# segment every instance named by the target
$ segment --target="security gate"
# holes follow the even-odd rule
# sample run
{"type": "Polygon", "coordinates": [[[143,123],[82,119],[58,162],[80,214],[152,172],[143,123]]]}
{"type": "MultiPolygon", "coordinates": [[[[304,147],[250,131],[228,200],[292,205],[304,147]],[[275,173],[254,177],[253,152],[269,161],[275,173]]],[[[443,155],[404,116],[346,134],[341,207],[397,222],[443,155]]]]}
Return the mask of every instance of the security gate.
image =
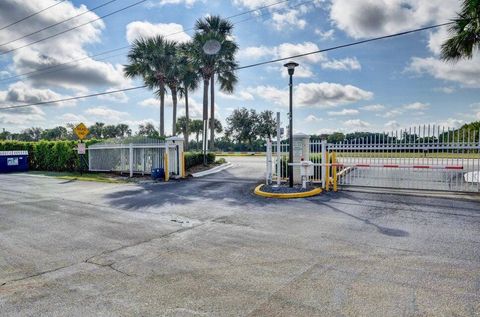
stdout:
{"type": "Polygon", "coordinates": [[[185,172],[184,170],[183,139],[179,138],[169,138],[165,141],[147,138],[132,138],[115,140],[94,144],[88,147],[89,157],[89,171],[102,172],[112,172],[129,173],[131,177],[134,174],[150,174],[153,169],[161,168],[168,172],[166,176],[173,175],[184,176],[185,172]]]}
{"type": "MultiPolygon", "coordinates": [[[[326,190],[334,183],[332,179],[335,174],[335,182],[339,185],[407,189],[453,191],[458,192],[480,192],[480,130],[452,129],[447,129],[436,126],[420,126],[408,129],[384,133],[359,133],[346,135],[350,138],[337,142],[328,143],[321,140],[310,140],[310,153],[308,159],[314,163],[314,173],[308,178],[312,183],[320,183],[326,190]]],[[[278,156],[276,152],[276,147],[273,143],[272,180],[288,181],[287,165],[288,161],[288,144],[283,140],[278,156]]]]}

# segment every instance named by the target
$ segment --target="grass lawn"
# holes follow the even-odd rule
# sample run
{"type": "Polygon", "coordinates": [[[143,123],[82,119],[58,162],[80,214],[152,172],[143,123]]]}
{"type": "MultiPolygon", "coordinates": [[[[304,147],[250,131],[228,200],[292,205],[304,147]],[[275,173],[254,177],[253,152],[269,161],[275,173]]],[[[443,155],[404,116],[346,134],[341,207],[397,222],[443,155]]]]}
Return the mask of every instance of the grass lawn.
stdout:
{"type": "Polygon", "coordinates": [[[86,172],[81,175],[79,172],[61,172],[39,171],[30,171],[29,174],[46,176],[59,178],[60,179],[70,180],[87,181],[101,182],[110,183],[125,183],[129,181],[113,177],[111,174],[99,173],[90,173],[86,172]]]}

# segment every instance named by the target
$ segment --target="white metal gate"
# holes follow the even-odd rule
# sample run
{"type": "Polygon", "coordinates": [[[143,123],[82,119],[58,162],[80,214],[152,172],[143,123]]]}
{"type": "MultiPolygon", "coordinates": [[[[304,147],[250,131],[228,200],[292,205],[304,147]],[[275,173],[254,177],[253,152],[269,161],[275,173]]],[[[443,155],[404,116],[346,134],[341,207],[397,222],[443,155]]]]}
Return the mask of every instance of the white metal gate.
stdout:
{"type": "Polygon", "coordinates": [[[112,172],[129,173],[131,177],[134,174],[150,174],[153,169],[160,168],[168,170],[168,175],[179,175],[183,176],[184,172],[183,147],[183,143],[176,143],[146,138],[136,139],[126,139],[94,144],[88,147],[88,151],[89,171],[102,172],[112,172]]]}
{"type": "MultiPolygon", "coordinates": [[[[314,163],[314,172],[309,181],[322,184],[327,190],[334,174],[338,185],[349,186],[359,186],[427,190],[434,190],[464,192],[480,192],[480,130],[452,129],[447,129],[436,126],[421,126],[385,133],[364,133],[355,138],[350,138],[334,143],[318,140],[310,140],[310,155],[309,160],[314,163]],[[326,152],[322,154],[322,142],[326,152]]],[[[273,149],[273,161],[272,180],[288,181],[287,165],[288,161],[288,145],[284,140],[280,147],[280,151],[277,156],[275,143],[273,149]]]]}

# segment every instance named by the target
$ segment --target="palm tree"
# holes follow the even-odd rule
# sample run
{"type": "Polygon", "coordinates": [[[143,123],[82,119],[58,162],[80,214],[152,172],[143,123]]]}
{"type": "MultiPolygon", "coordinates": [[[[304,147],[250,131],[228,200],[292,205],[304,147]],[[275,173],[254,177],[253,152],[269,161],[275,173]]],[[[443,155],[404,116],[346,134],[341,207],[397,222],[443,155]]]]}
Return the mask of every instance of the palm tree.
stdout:
{"type": "Polygon", "coordinates": [[[179,50],[178,43],[171,40],[167,45],[166,50],[171,53],[173,57],[167,71],[166,80],[167,85],[171,91],[172,97],[172,112],[173,116],[172,121],[172,135],[175,136],[176,134],[177,113],[178,93],[181,83],[181,58],[179,50]]]}
{"type": "MultiPolygon", "coordinates": [[[[233,92],[233,88],[237,80],[234,70],[237,66],[235,59],[235,55],[238,50],[238,46],[231,38],[233,29],[233,25],[230,21],[223,19],[219,16],[210,16],[196,21],[195,28],[196,32],[194,36],[194,55],[197,60],[197,66],[203,79],[204,83],[203,114],[204,120],[208,120],[208,87],[210,84],[211,92],[211,101],[210,105],[211,117],[213,119],[215,115],[214,102],[215,104],[214,93],[215,74],[218,74],[218,80],[221,90],[228,92],[233,92]],[[217,41],[220,45],[220,50],[215,54],[208,55],[203,48],[205,44],[210,41],[217,41]]],[[[211,119],[210,134],[210,149],[213,149],[214,143],[214,134],[215,128],[213,125],[214,120],[211,119]]]]}
{"type": "Polygon", "coordinates": [[[195,134],[196,136],[196,145],[198,151],[199,137],[200,134],[203,130],[203,124],[202,120],[192,120],[191,125],[191,132],[195,134]]]}
{"type": "Polygon", "coordinates": [[[167,75],[172,61],[175,57],[175,49],[176,43],[165,39],[161,35],[149,38],[142,38],[135,40],[128,55],[129,64],[124,66],[124,72],[127,77],[132,78],[139,76],[143,78],[145,85],[151,89],[157,89],[156,93],[159,97],[160,101],[160,135],[164,137],[164,106],[165,88],[167,80],[167,75]]]}
{"type": "MultiPolygon", "coordinates": [[[[194,68],[190,54],[192,47],[192,43],[184,43],[180,45],[179,53],[180,73],[180,78],[182,85],[179,91],[181,97],[185,98],[185,113],[186,121],[190,123],[189,110],[189,99],[188,95],[189,91],[193,91],[197,89],[200,78],[198,72],[194,68]]],[[[189,125],[186,125],[184,134],[185,140],[185,149],[188,149],[189,139],[189,125]]]]}
{"type": "Polygon", "coordinates": [[[473,52],[480,49],[480,0],[463,0],[462,9],[457,18],[453,20],[454,24],[449,29],[451,36],[448,40],[443,43],[441,49],[442,49],[441,54],[442,59],[448,61],[457,61],[462,58],[472,59],[473,55],[473,52]]]}
{"type": "Polygon", "coordinates": [[[192,124],[192,120],[186,118],[186,116],[181,116],[183,117],[178,118],[177,123],[177,130],[178,130],[184,135],[184,139],[187,140],[187,134],[189,130],[188,127],[192,124]]]}

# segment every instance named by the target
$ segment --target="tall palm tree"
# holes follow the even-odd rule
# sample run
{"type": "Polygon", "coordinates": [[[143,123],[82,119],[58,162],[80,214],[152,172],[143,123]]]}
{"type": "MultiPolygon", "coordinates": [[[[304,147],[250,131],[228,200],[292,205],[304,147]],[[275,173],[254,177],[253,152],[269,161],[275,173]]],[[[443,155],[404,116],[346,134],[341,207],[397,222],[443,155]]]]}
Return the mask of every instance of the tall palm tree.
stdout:
{"type": "Polygon", "coordinates": [[[173,41],[169,41],[166,45],[166,49],[173,57],[167,70],[166,83],[171,92],[172,98],[172,135],[175,136],[176,134],[177,111],[178,95],[178,91],[180,87],[181,83],[181,64],[179,48],[178,43],[173,41]]]}
{"type": "MultiPolygon", "coordinates": [[[[192,43],[184,43],[180,45],[179,53],[180,75],[180,79],[182,83],[179,91],[181,97],[185,98],[185,112],[186,122],[190,122],[189,111],[189,96],[188,98],[189,91],[197,90],[200,78],[199,73],[195,70],[190,53],[192,48],[192,43]]],[[[190,131],[189,133],[190,126],[188,123],[185,128],[185,148],[188,149],[189,139],[190,131]]]]}
{"type": "Polygon", "coordinates": [[[235,61],[235,55],[238,50],[238,45],[232,39],[233,24],[229,21],[218,16],[211,16],[198,20],[195,25],[196,33],[194,37],[194,42],[202,49],[197,52],[203,55],[203,59],[209,62],[204,65],[209,67],[201,67],[201,73],[204,80],[204,120],[208,120],[208,86],[210,85],[211,102],[210,103],[210,111],[212,120],[210,120],[210,149],[214,148],[214,140],[215,128],[213,124],[215,116],[215,111],[214,107],[215,101],[214,92],[215,74],[218,74],[218,80],[221,90],[228,92],[233,92],[233,88],[237,80],[235,73],[235,69],[237,65],[235,61]],[[220,51],[215,54],[209,55],[203,50],[203,46],[208,41],[218,41],[221,46],[220,51]]]}
{"type": "Polygon", "coordinates": [[[157,36],[149,38],[142,38],[135,40],[128,55],[129,64],[124,66],[124,72],[127,77],[131,78],[138,77],[142,77],[145,84],[149,89],[157,89],[157,94],[160,100],[160,135],[165,136],[164,121],[164,101],[168,71],[172,61],[175,56],[175,50],[171,49],[177,45],[161,36],[157,36]]]}
{"type": "Polygon", "coordinates": [[[454,23],[449,29],[451,36],[447,41],[442,44],[441,58],[447,61],[457,61],[462,58],[471,59],[475,50],[480,50],[480,0],[464,0],[463,2],[461,11],[456,19],[454,19],[454,23]]]}

